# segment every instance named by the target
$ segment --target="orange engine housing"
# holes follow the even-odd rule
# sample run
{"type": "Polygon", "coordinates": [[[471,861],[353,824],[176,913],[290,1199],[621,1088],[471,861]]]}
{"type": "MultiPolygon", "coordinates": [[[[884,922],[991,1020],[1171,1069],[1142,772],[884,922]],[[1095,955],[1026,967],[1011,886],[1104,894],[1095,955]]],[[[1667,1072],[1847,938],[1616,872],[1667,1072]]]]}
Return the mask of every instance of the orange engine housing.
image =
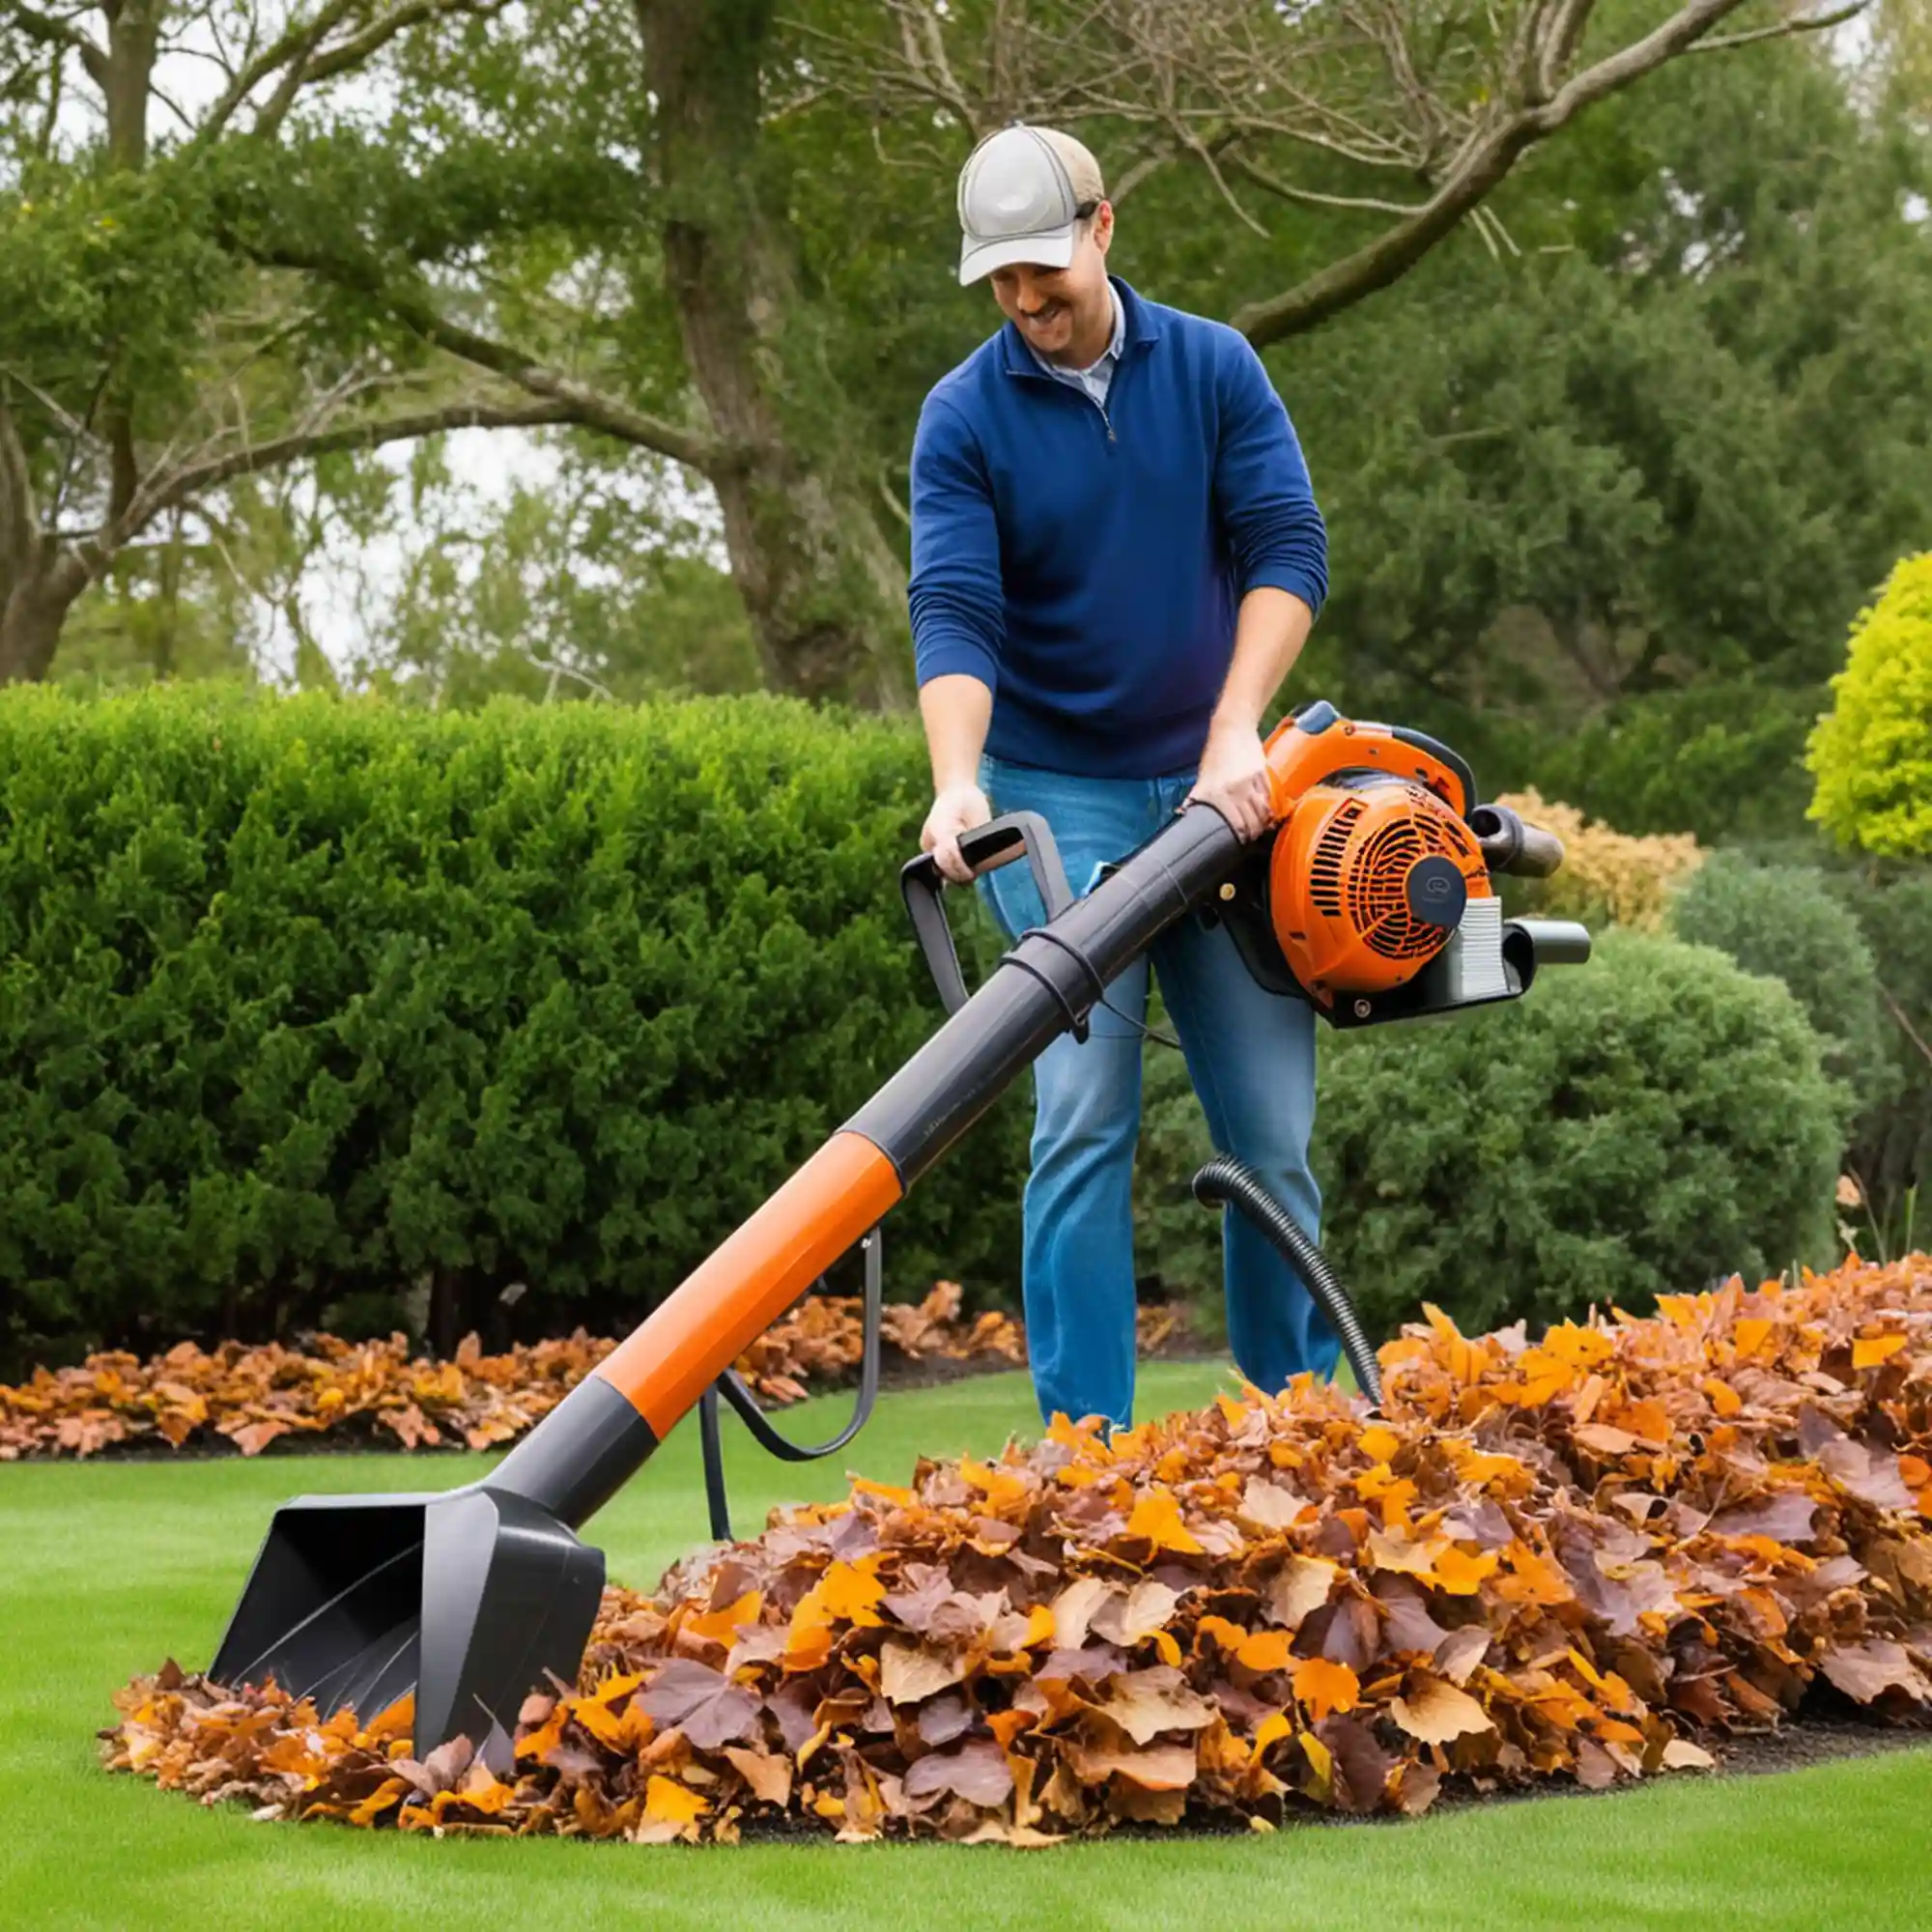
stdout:
{"type": "Polygon", "coordinates": [[[1456,809],[1430,785],[1391,772],[1357,769],[1323,778],[1300,792],[1275,840],[1269,866],[1268,904],[1275,937],[1299,984],[1325,1007],[1348,995],[1383,993],[1409,980],[1447,945],[1468,900],[1492,897],[1489,870],[1478,844],[1456,809]]]}

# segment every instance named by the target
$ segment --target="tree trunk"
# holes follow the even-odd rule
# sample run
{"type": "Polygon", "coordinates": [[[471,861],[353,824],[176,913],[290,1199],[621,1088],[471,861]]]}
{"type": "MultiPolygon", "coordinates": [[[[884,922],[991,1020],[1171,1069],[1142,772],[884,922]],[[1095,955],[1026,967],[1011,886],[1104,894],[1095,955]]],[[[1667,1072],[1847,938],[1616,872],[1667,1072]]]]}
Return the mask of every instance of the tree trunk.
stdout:
{"type": "MultiPolygon", "coordinates": [[[[108,165],[114,173],[143,173],[148,156],[148,111],[152,72],[156,55],[162,12],[161,0],[112,0],[105,10],[110,27],[104,88],[108,165]]],[[[131,404],[119,384],[111,384],[101,426],[110,454],[109,521],[120,518],[133,499],[139,480],[131,404]]]]}
{"type": "Polygon", "coordinates": [[[34,594],[34,586],[20,586],[9,597],[0,616],[0,683],[38,681],[43,677],[57,648],[63,612],[50,609],[44,601],[34,594]]]}
{"type": "Polygon", "coordinates": [[[775,687],[812,696],[840,696],[895,710],[905,703],[911,681],[903,569],[880,526],[875,494],[839,434],[843,404],[825,369],[811,358],[782,191],[759,147],[759,65],[772,25],[771,0],[637,0],[649,85],[657,97],[656,157],[664,202],[667,278],[694,380],[733,457],[714,474],[732,570],[756,634],[767,677],[775,687]]]}
{"type": "Polygon", "coordinates": [[[0,567],[0,684],[40,681],[46,675],[57,650],[66,615],[87,582],[84,568],[71,553],[58,553],[48,567],[33,568],[11,577],[0,567]]]}

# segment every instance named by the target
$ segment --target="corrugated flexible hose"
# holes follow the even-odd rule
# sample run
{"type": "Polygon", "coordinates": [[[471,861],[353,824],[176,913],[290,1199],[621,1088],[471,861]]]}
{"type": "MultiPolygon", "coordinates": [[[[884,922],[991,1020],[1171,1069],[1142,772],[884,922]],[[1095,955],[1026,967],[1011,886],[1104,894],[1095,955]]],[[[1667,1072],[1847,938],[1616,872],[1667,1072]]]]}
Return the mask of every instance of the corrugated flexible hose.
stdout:
{"type": "Polygon", "coordinates": [[[1234,1206],[1254,1224],[1296,1272],[1336,1331],[1360,1390],[1378,1407],[1381,1399],[1378,1360],[1349,1293],[1323,1253],[1251,1167],[1233,1156],[1218,1155],[1193,1177],[1192,1192],[1205,1206],[1234,1206]]]}

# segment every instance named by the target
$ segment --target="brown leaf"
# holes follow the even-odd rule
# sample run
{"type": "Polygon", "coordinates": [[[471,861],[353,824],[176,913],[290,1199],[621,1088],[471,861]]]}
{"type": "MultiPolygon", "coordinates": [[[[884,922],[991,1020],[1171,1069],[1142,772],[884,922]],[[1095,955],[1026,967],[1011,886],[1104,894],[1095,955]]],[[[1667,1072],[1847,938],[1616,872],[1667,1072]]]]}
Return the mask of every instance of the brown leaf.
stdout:
{"type": "Polygon", "coordinates": [[[1067,1746],[1067,1761],[1083,1783],[1097,1784],[1116,1774],[1150,1791],[1183,1791],[1193,1781],[1198,1767],[1193,1745],[1171,1744],[1132,1749],[1088,1746],[1075,1740],[1067,1746]]]}
{"type": "Polygon", "coordinates": [[[1441,1675],[1457,1686],[1464,1685],[1488,1653],[1492,1640],[1491,1632],[1482,1626],[1472,1625],[1463,1627],[1446,1634],[1435,1652],[1435,1664],[1441,1675]]]}
{"type": "Polygon", "coordinates": [[[1494,1724],[1479,1703],[1463,1690],[1439,1677],[1413,1679],[1405,1694],[1394,1699],[1389,1708],[1391,1718],[1406,1732],[1424,1744],[1446,1744],[1459,1737],[1492,1731],[1494,1724]]]}
{"type": "Polygon", "coordinates": [[[1003,1804],[1012,1791],[1012,1776],[1001,1747],[989,1738],[968,1742],[952,1749],[931,1752],[915,1762],[904,1777],[905,1796],[919,1800],[950,1791],[985,1809],[1003,1804]]]}
{"type": "Polygon", "coordinates": [[[1097,1708],[1139,1745],[1145,1745],[1163,1731],[1203,1729],[1213,1721],[1215,1714],[1187,1685],[1178,1669],[1161,1665],[1116,1675],[1110,1682],[1105,1699],[1097,1708]]]}
{"type": "Polygon", "coordinates": [[[1875,1638],[1854,1645],[1838,1644],[1825,1651],[1819,1659],[1819,1667],[1835,1687],[1858,1701],[1869,1703],[1895,1689],[1916,1702],[1924,1702],[1932,1692],[1901,1645],[1889,1639],[1875,1638]]]}
{"type": "Polygon", "coordinates": [[[949,1744],[971,1729],[975,1720],[975,1713],[963,1694],[955,1692],[934,1698],[923,1705],[917,1716],[916,1727],[921,1740],[934,1748],[949,1744]]]}
{"type": "Polygon", "coordinates": [[[1818,1506],[1808,1494],[1798,1489],[1786,1489],[1724,1511],[1712,1520],[1711,1528],[1719,1534],[1734,1537],[1762,1536],[1791,1547],[1808,1542],[1818,1506]]]}
{"type": "Polygon", "coordinates": [[[695,1661],[681,1658],[668,1662],[639,1695],[644,1712],[661,1727],[678,1726],[696,1748],[709,1750],[749,1736],[755,1728],[763,1700],[716,1670],[695,1661]]]}
{"type": "Polygon", "coordinates": [[[1909,1511],[1915,1509],[1915,1499],[1902,1481],[1898,1457],[1891,1452],[1877,1450],[1844,1437],[1827,1442],[1815,1452],[1815,1460],[1840,1488],[1866,1503],[1883,1510],[1909,1511]]]}
{"type": "Polygon", "coordinates": [[[1285,1530],[1292,1527],[1308,1506],[1306,1500],[1294,1491],[1283,1485],[1256,1476],[1249,1478],[1241,1497],[1240,1514],[1249,1520],[1266,1528],[1285,1530]]]}
{"type": "Polygon", "coordinates": [[[1389,1775],[1396,1761],[1377,1744],[1369,1724],[1358,1718],[1340,1716],[1325,1719],[1316,1727],[1316,1734],[1330,1755],[1335,1795],[1347,1809],[1366,1813],[1380,1807],[1389,1775]]]}
{"type": "Polygon", "coordinates": [[[753,1796],[761,1802],[781,1807],[788,1804],[792,1789],[793,1774],[791,1762],[785,1757],[737,1746],[726,1746],[723,1753],[744,1777],[753,1796]]]}
{"type": "Polygon", "coordinates": [[[1091,1631],[1129,1649],[1167,1624],[1179,1601],[1178,1592],[1153,1579],[1145,1579],[1122,1596],[1117,1594],[1101,1605],[1091,1620],[1091,1631]]]}
{"type": "Polygon", "coordinates": [[[883,1694],[892,1704],[917,1703],[959,1682],[964,1673],[962,1664],[949,1654],[924,1646],[888,1640],[880,1655],[880,1687],[883,1694]]]}
{"type": "Polygon", "coordinates": [[[1672,1739],[1665,1745],[1661,1761],[1667,1769],[1713,1769],[1717,1761],[1710,1753],[1694,1744],[1683,1739],[1672,1739]]]}
{"type": "Polygon", "coordinates": [[[1270,1622],[1294,1631],[1312,1611],[1326,1604],[1339,1571],[1338,1565],[1319,1557],[1296,1555],[1288,1561],[1269,1583],[1264,1607],[1270,1622]]]}
{"type": "Polygon", "coordinates": [[[1099,1577],[1086,1577],[1075,1579],[1056,1596],[1049,1606],[1055,1619],[1055,1640],[1058,1647],[1071,1651],[1080,1649],[1084,1644],[1094,1614],[1114,1594],[1113,1586],[1099,1577]]]}

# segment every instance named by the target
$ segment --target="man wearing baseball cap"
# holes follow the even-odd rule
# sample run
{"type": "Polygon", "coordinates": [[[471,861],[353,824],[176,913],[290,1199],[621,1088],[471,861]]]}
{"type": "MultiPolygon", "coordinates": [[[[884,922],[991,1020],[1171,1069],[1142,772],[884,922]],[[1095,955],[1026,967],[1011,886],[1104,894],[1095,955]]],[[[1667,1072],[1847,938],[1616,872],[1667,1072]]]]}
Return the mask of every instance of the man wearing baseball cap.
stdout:
{"type": "MultiPolygon", "coordinates": [[[[1248,838],[1268,824],[1262,718],[1302,647],[1326,590],[1326,535],[1293,426],[1251,346],[1231,327],[1147,300],[1105,269],[1115,224],[1098,162],[1065,132],[1015,123],[980,143],[959,176],[960,283],[988,282],[1006,326],[929,392],[913,451],[911,620],[936,796],[922,839],[949,878],[969,879],[957,837],[998,811],[1037,810],[1052,826],[1076,892],[1142,842],[1190,797],[1215,807],[1248,838]]],[[[1130,1422],[1135,1366],[1135,1279],[1130,1202],[1148,980],[1145,961],[1115,981],[1084,1042],[1064,1037],[1035,1064],[1036,1122],[1025,1205],[1024,1293],[1032,1372],[1041,1411],[1130,1422]]],[[[1312,1235],[1321,1201],[1306,1156],[1314,1111],[1314,1023],[1307,1004],[1264,993],[1242,966],[1226,930],[1189,920],[1159,941],[1151,957],[1217,1148],[1251,1162],[1312,1235]]],[[[1244,1374],[1271,1391],[1302,1370],[1332,1373],[1339,1345],[1295,1275],[1243,1218],[1224,1227],[1229,1341],[1244,1374]]],[[[1009,936],[1044,916],[1025,867],[1004,867],[980,882],[1009,936]]]]}

